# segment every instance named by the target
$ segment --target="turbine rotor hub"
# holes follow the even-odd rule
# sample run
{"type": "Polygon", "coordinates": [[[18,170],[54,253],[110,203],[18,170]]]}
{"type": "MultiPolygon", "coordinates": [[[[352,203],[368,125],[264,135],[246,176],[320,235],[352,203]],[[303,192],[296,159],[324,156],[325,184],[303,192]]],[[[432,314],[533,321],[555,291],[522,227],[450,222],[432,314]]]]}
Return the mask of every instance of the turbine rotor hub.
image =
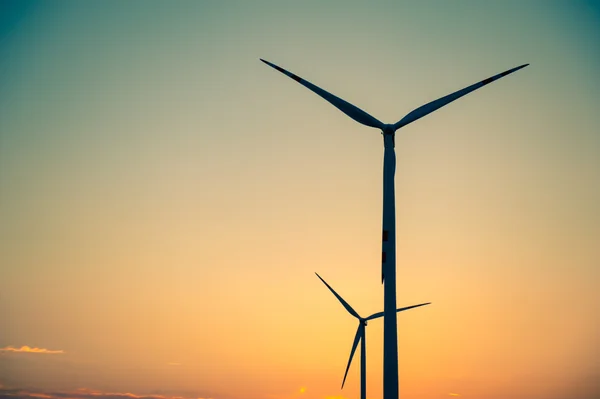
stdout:
{"type": "Polygon", "coordinates": [[[394,135],[395,133],[394,125],[388,124],[386,124],[382,130],[382,134],[385,135],[394,135]]]}

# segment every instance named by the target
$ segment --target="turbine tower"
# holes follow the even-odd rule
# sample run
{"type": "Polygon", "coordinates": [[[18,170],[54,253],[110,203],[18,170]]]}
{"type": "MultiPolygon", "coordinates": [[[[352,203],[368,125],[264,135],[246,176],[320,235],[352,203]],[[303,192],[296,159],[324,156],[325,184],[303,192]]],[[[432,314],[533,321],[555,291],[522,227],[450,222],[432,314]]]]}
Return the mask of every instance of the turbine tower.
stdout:
{"type": "MultiPolygon", "coordinates": [[[[384,312],[375,313],[368,317],[364,318],[359,315],[321,276],[315,273],[320,280],[321,280],[340,302],[349,313],[357,319],[359,323],[354,340],[349,359],[345,372],[341,388],[343,389],[348,372],[356,349],[360,340],[361,346],[360,385],[361,394],[360,399],[366,399],[366,327],[368,321],[384,316],[384,312]]],[[[430,304],[430,302],[424,303],[396,309],[396,312],[399,312],[430,304]]]]}
{"type": "Polygon", "coordinates": [[[394,177],[396,164],[394,136],[397,130],[429,114],[463,96],[490,83],[529,65],[525,64],[508,70],[421,106],[410,112],[395,124],[385,124],[359,108],[324,90],[288,71],[263,59],[259,59],[263,62],[291,78],[312,91],[330,103],[348,116],[361,124],[381,130],[384,143],[383,188],[383,199],[382,264],[381,277],[384,284],[384,342],[383,399],[398,399],[398,353],[397,330],[396,297],[396,254],[394,177]]]}

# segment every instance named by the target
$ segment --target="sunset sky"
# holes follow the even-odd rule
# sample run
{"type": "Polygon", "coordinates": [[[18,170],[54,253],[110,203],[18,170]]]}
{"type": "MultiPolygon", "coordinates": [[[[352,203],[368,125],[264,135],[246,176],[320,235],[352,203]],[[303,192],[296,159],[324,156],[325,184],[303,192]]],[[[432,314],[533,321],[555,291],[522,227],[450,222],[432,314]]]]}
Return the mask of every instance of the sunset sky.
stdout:
{"type": "MultiPolygon", "coordinates": [[[[383,140],[379,131],[361,126],[305,88],[259,61],[264,57],[360,107],[386,123],[394,123],[416,107],[525,62],[532,65],[479,90],[400,130],[396,136],[397,167],[396,180],[398,306],[431,301],[432,305],[398,314],[400,399],[599,399],[600,391],[600,3],[589,1],[244,1],[0,1],[0,398],[93,399],[354,399],[359,397],[359,358],[357,353],[344,390],[339,390],[357,324],[316,277],[315,270],[363,316],[383,310],[383,287],[380,280],[383,140]]],[[[367,326],[367,399],[382,399],[383,320],[374,320],[367,326]]]]}

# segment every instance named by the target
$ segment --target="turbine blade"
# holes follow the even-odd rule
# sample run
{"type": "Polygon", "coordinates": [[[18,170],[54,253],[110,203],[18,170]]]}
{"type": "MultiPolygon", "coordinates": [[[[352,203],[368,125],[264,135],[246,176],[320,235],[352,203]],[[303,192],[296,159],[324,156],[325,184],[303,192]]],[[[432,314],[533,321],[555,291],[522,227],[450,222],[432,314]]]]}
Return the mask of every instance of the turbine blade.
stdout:
{"type": "Polygon", "coordinates": [[[284,74],[291,78],[312,91],[333,105],[351,118],[360,123],[367,126],[376,128],[383,129],[384,124],[375,118],[359,108],[332,94],[320,88],[292,73],[274,64],[263,59],[260,59],[261,61],[284,74]]]}
{"type": "Polygon", "coordinates": [[[341,388],[343,389],[345,382],[353,357],[354,354],[359,342],[362,337],[361,330],[361,326],[359,321],[359,326],[356,333],[349,359],[345,372],[341,388]]]}
{"type": "Polygon", "coordinates": [[[424,105],[412,111],[394,125],[394,129],[396,130],[429,114],[463,96],[492,82],[525,67],[530,64],[524,64],[501,73],[453,93],[424,105]]]}
{"type": "Polygon", "coordinates": [[[323,282],[336,297],[349,313],[358,319],[360,319],[360,317],[356,311],[338,294],[335,291],[325,280],[318,275],[318,273],[315,273],[319,279],[323,282]]]}
{"type": "MultiPolygon", "coordinates": [[[[428,302],[430,303],[424,303],[396,309],[396,311],[397,313],[403,311],[418,307],[427,305],[432,303],[428,302]]],[[[372,320],[384,316],[384,312],[378,312],[366,318],[365,320],[372,320]]]]}

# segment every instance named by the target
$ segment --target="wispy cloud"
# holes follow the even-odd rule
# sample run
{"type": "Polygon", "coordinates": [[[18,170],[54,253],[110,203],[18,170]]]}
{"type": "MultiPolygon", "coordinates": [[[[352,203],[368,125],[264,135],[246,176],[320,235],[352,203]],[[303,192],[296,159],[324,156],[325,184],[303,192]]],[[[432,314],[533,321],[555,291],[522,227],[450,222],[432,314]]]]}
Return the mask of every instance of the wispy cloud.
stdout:
{"type": "Polygon", "coordinates": [[[460,396],[460,394],[456,393],[449,393],[449,396],[460,396]]]}
{"type": "Polygon", "coordinates": [[[43,348],[24,346],[17,348],[12,346],[8,346],[3,348],[0,348],[0,352],[26,353],[31,353],[54,354],[61,354],[66,353],[62,350],[51,350],[43,348]]]}

